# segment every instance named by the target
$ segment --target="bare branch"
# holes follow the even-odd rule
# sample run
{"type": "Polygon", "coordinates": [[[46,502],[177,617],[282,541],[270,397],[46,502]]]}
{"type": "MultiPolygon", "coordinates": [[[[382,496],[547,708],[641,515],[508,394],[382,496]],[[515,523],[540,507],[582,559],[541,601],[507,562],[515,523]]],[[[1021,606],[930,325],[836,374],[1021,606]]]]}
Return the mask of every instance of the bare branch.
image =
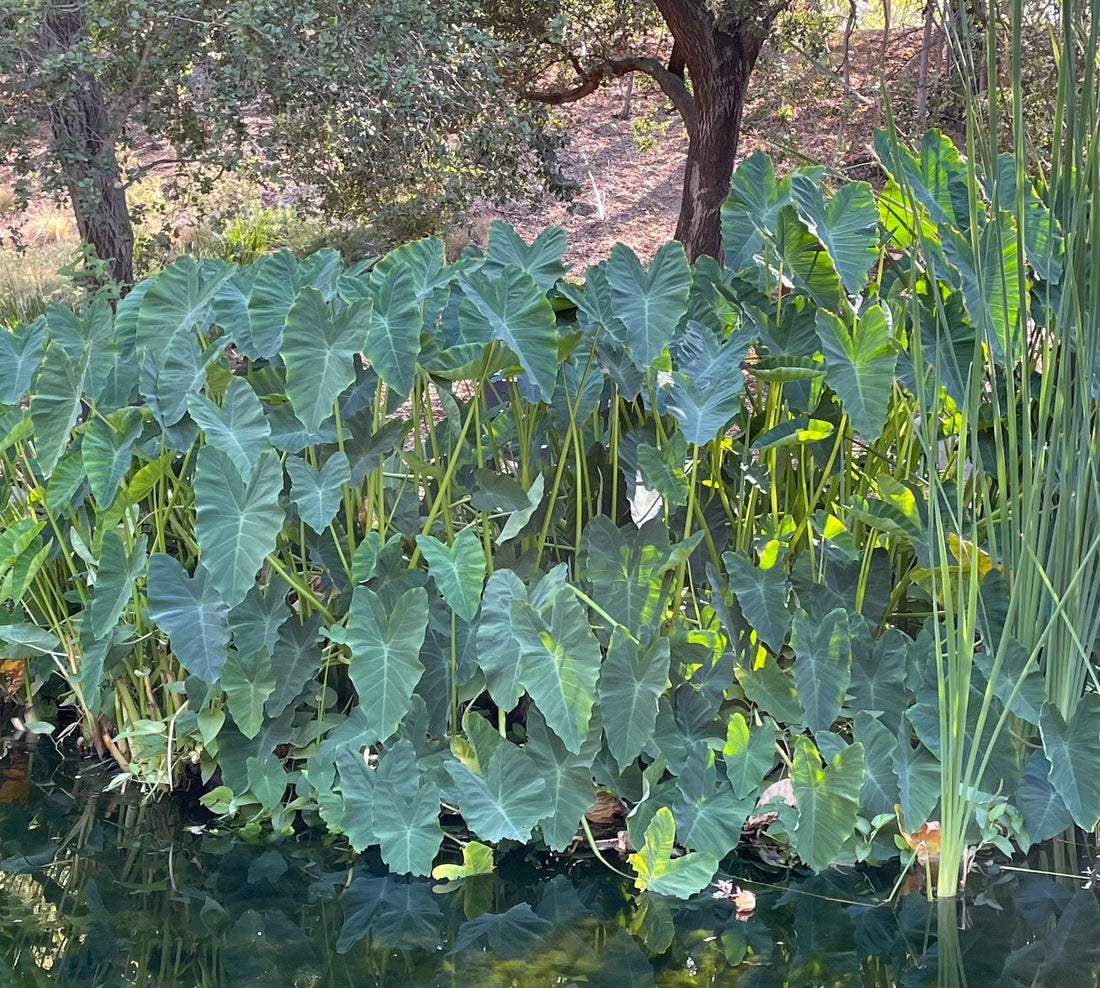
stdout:
{"type": "Polygon", "coordinates": [[[653,78],[672,102],[683,119],[689,138],[697,130],[697,113],[694,100],[682,77],[672,72],[656,58],[640,56],[605,60],[587,69],[582,69],[578,60],[572,59],[581,82],[570,88],[543,90],[524,89],[520,93],[521,98],[553,105],[560,105],[578,101],[594,92],[607,80],[634,72],[641,72],[653,78]]]}

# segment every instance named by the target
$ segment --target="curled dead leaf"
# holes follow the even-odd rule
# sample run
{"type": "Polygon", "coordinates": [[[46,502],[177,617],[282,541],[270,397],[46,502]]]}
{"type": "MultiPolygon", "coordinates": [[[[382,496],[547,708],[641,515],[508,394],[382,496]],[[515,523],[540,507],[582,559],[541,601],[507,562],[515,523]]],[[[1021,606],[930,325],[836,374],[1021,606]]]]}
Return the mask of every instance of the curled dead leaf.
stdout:
{"type": "Polygon", "coordinates": [[[626,818],[626,807],[614,794],[606,790],[599,790],[596,801],[585,813],[585,818],[591,823],[599,825],[611,825],[626,818]]]}

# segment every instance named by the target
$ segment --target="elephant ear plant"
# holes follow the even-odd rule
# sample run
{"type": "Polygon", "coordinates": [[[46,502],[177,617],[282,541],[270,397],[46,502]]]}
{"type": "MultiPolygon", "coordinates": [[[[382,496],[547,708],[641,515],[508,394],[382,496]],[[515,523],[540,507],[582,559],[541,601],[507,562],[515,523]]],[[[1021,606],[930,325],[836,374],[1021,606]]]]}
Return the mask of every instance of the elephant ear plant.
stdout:
{"type": "MultiPolygon", "coordinates": [[[[647,265],[621,244],[579,281],[566,279],[564,233],[551,228],[528,245],[506,224],[494,224],[487,249],[447,265],[439,240],[410,242],[373,265],[343,269],[332,250],[301,260],[279,252],[245,267],[183,258],[134,289],[116,309],[60,310],[0,334],[1,649],[26,665],[25,700],[38,730],[47,731],[44,697],[58,696],[87,740],[119,763],[118,784],[204,785],[206,805],[256,831],[288,832],[298,820],[343,834],[355,850],[375,846],[394,873],[430,873],[445,838],[527,842],[561,852],[592,831],[586,813],[606,790],[624,806],[637,888],[686,896],[702,888],[740,841],[747,818],[779,790],[763,814],[774,853],[816,868],[894,855],[895,804],[913,830],[937,815],[941,745],[935,730],[936,634],[924,622],[942,606],[930,494],[915,411],[924,405],[905,354],[924,289],[892,248],[897,209],[859,182],[828,195],[815,168],[778,180],[762,154],[741,165],[723,214],[728,261],[688,263],[678,244],[663,245],[647,265]]],[[[1029,844],[1015,807],[1018,759],[1012,746],[982,767],[990,821],[977,839],[1029,844]]],[[[993,695],[994,710],[1016,706],[1019,693],[993,695]]]]}

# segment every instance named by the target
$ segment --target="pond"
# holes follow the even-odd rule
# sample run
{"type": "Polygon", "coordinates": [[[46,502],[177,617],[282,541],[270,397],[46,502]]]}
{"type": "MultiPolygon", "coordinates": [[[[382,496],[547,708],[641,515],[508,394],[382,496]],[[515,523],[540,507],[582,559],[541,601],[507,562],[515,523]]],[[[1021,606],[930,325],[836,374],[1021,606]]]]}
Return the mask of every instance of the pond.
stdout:
{"type": "Polygon", "coordinates": [[[390,876],[373,857],[352,855],[341,840],[310,834],[277,843],[244,840],[241,835],[197,818],[176,800],[143,801],[137,792],[107,792],[111,771],[88,761],[59,760],[48,744],[29,749],[10,745],[0,760],[0,985],[388,986],[921,985],[968,986],[1031,984],[1077,988],[1096,984],[1100,955],[1100,916],[1095,883],[985,865],[973,881],[965,909],[910,891],[884,905],[896,874],[829,870],[813,877],[728,859],[718,877],[725,882],[686,902],[637,893],[580,850],[550,859],[518,845],[500,858],[495,874],[446,883],[390,876]]]}

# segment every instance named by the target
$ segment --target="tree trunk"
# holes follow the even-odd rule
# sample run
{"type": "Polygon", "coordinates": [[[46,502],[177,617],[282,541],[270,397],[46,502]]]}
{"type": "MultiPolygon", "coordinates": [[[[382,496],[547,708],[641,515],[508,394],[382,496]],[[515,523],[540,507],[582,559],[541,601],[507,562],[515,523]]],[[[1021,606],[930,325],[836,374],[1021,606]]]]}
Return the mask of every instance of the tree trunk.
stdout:
{"type": "Polygon", "coordinates": [[[716,23],[704,0],[655,0],[683,56],[694,90],[696,125],[690,129],[681,208],[675,234],[692,261],[704,254],[722,259],[720,209],[729,191],[747,88],[752,71],[774,17],[754,17],[726,18],[716,23]]]}
{"type": "MultiPolygon", "coordinates": [[[[106,261],[109,277],[127,289],[133,282],[133,232],[110,125],[110,118],[101,86],[93,74],[85,69],[76,69],[52,95],[50,118],[54,151],[62,164],[81,239],[93,247],[97,256],[106,261]]],[[[44,25],[46,47],[57,54],[71,53],[78,43],[85,28],[83,5],[52,4],[46,15],[44,25]]]]}

